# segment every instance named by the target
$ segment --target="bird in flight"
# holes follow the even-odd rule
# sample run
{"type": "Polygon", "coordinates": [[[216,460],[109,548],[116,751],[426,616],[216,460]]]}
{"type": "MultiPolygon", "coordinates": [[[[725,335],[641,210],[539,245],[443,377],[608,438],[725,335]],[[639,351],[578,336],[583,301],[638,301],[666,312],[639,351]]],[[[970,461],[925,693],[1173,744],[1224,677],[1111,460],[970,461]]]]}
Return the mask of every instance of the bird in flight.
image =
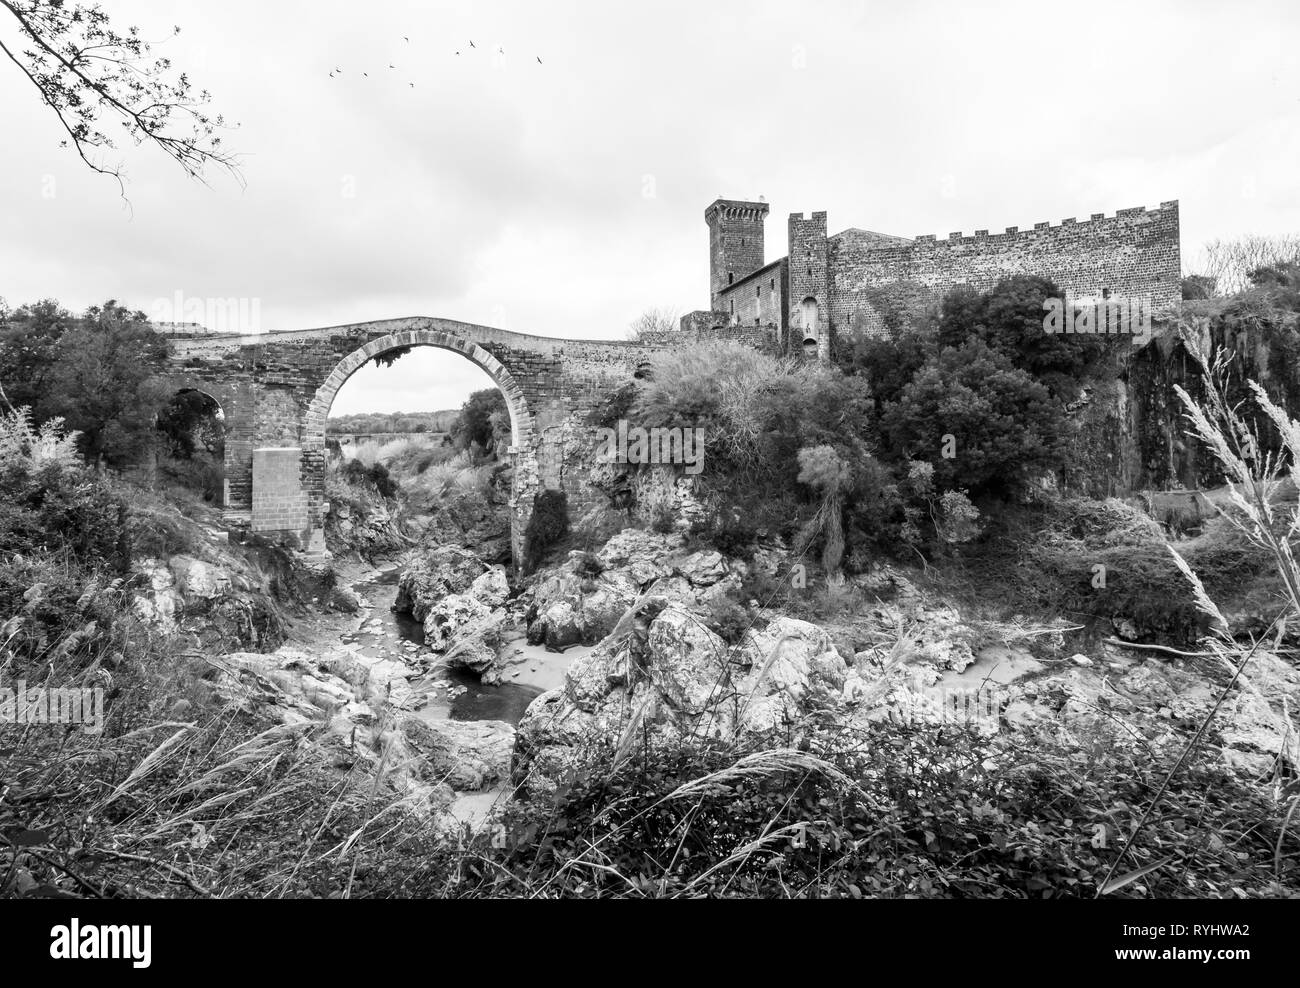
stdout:
{"type": "Polygon", "coordinates": [[[470,40],[468,45],[472,48],[475,48],[476,46],[472,40],[470,40]]]}
{"type": "Polygon", "coordinates": [[[394,69],[396,67],[391,63],[390,62],[389,67],[390,69],[394,69]]]}
{"type": "Polygon", "coordinates": [[[538,64],[543,64],[542,60],[539,55],[536,60],[537,60],[538,64]]]}
{"type": "Polygon", "coordinates": [[[405,40],[408,44],[410,40],[409,38],[404,36],[404,42],[405,40]]]}
{"type": "Polygon", "coordinates": [[[504,54],[504,49],[499,47],[498,49],[498,53],[503,54],[504,54]]]}
{"type": "Polygon", "coordinates": [[[363,76],[368,78],[368,73],[367,73],[363,71],[363,76]]]}

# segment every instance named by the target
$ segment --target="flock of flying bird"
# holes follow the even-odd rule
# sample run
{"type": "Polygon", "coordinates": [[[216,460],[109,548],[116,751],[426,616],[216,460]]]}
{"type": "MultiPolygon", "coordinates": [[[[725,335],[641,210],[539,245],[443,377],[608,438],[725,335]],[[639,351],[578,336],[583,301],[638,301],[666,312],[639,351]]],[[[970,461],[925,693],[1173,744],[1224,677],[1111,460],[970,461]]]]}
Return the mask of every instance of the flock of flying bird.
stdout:
{"type": "MultiPolygon", "coordinates": [[[[331,79],[343,74],[343,70],[337,67],[328,73],[331,79]]],[[[477,45],[470,39],[468,43],[470,49],[478,50],[477,45]]],[[[504,48],[499,47],[496,52],[501,55],[505,55],[504,48]]],[[[396,69],[395,64],[389,63],[388,67],[391,71],[396,69]]],[[[538,64],[544,64],[540,56],[535,56],[538,64]]],[[[403,41],[410,44],[410,38],[404,36],[403,41]]],[[[411,88],[415,88],[415,82],[407,82],[411,88]]],[[[362,71],[362,76],[368,78],[368,72],[362,71]]],[[[456,56],[463,54],[459,49],[455,53],[456,56]]]]}

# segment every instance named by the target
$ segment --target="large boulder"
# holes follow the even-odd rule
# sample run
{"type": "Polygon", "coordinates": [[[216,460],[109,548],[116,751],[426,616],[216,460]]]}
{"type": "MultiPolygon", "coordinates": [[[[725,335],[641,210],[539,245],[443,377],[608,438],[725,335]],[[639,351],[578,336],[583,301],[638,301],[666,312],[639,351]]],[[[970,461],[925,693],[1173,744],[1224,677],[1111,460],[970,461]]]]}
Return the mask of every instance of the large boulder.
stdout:
{"type": "Polygon", "coordinates": [[[549,651],[562,651],[574,645],[597,643],[612,631],[637,597],[639,587],[625,572],[607,571],[590,577],[579,570],[583,563],[580,558],[572,558],[563,565],[546,573],[532,588],[532,604],[527,613],[529,644],[544,644],[549,651]]]}
{"type": "Polygon", "coordinates": [[[597,557],[607,570],[624,570],[639,590],[654,580],[670,574],[674,570],[669,558],[682,550],[684,538],[678,533],[658,533],[640,529],[628,528],[613,536],[598,553],[597,557]]]}
{"type": "Polygon", "coordinates": [[[410,753],[418,758],[418,773],[427,781],[446,784],[457,790],[480,790],[508,777],[515,732],[509,724],[497,721],[445,721],[429,722],[420,718],[407,716],[400,724],[401,734],[410,753]]]}
{"type": "Polygon", "coordinates": [[[510,595],[510,588],[505,570],[499,566],[494,566],[474,580],[469,587],[468,593],[490,608],[503,607],[510,595]]]}
{"type": "Polygon", "coordinates": [[[731,572],[731,568],[725,556],[715,550],[696,551],[675,563],[675,571],[694,586],[701,587],[711,586],[723,579],[731,572]]]}
{"type": "Polygon", "coordinates": [[[394,609],[400,612],[408,612],[418,621],[425,622],[431,608],[448,595],[465,593],[488,568],[476,554],[457,546],[444,545],[420,554],[410,561],[399,579],[394,609]]]}
{"type": "Polygon", "coordinates": [[[176,555],[167,559],[145,558],[133,565],[140,578],[131,605],[138,617],[165,633],[184,632],[203,646],[216,650],[276,647],[284,638],[282,623],[269,592],[257,586],[258,580],[245,562],[230,554],[214,551],[212,559],[203,560],[187,555],[176,555]]]}
{"type": "Polygon", "coordinates": [[[516,780],[529,786],[554,784],[554,772],[581,763],[584,753],[617,741],[633,722],[659,736],[733,736],[737,734],[774,735],[811,710],[814,703],[837,703],[845,688],[849,671],[824,630],[806,622],[780,617],[765,630],[748,632],[738,647],[730,648],[683,604],[659,598],[642,604],[628,633],[606,639],[567,667],[563,687],[535,699],[521,722],[517,738],[514,770],[516,780]]]}
{"type": "Polygon", "coordinates": [[[492,614],[492,609],[476,597],[469,594],[454,593],[441,598],[428,608],[423,622],[426,643],[436,652],[447,651],[461,632],[469,627],[483,625],[492,614]]]}

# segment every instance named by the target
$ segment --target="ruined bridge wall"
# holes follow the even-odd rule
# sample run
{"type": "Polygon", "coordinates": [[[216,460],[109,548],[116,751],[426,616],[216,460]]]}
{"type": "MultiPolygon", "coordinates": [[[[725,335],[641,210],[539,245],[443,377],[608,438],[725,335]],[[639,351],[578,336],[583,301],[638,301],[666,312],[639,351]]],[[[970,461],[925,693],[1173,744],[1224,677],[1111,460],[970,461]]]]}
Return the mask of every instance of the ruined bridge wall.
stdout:
{"type": "MultiPolygon", "coordinates": [[[[444,320],[416,318],[249,337],[208,338],[174,343],[174,386],[205,390],[223,406],[230,429],[226,452],[227,517],[236,522],[252,516],[254,450],[270,447],[300,449],[300,482],[307,495],[305,525],[283,529],[309,545],[320,538],[326,513],[324,425],[330,402],[351,373],[378,354],[405,345],[431,345],[459,352],[486,371],[504,391],[513,416],[515,481],[512,502],[517,557],[535,493],[543,489],[565,490],[574,520],[602,498],[589,483],[597,443],[586,416],[611,393],[628,382],[653,353],[696,342],[694,336],[643,343],[550,339],[444,320]]],[[[278,507],[258,502],[266,517],[284,517],[278,507]]]]}

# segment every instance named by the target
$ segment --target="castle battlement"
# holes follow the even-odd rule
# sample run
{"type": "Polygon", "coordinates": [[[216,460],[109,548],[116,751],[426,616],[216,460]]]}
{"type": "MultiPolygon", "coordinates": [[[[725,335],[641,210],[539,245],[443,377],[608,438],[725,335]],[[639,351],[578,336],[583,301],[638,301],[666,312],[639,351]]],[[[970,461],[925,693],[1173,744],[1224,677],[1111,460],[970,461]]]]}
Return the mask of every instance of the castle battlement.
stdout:
{"type": "Polygon", "coordinates": [[[963,284],[984,292],[1013,274],[1049,277],[1062,291],[1077,297],[1145,297],[1156,312],[1176,303],[1182,295],[1178,200],[1162,201],[1157,208],[1133,207],[1105,213],[1035,223],[1030,229],[1011,225],[998,234],[979,228],[972,233],[922,234],[910,239],[853,228],[828,237],[826,211],[788,213],[788,257],[764,263],[762,234],[766,205],[717,200],[706,213],[711,229],[712,311],[736,326],[777,326],[785,349],[828,354],[837,332],[885,332],[884,312],[906,311],[937,302],[951,289],[963,284]]]}
{"type": "MultiPolygon", "coordinates": [[[[1147,208],[1142,206],[1119,209],[1111,216],[1101,213],[1092,213],[1086,222],[1070,216],[1054,224],[1050,221],[1044,221],[1033,224],[1032,229],[1022,229],[1017,226],[1006,227],[1002,234],[991,234],[986,230],[976,230],[973,235],[966,235],[959,231],[947,233],[943,242],[972,242],[985,239],[994,240],[1005,237],[1073,227],[1082,227],[1092,223],[1113,223],[1118,220],[1127,219],[1145,215],[1157,219],[1170,213],[1177,214],[1179,204],[1178,200],[1162,201],[1158,207],[1147,208]]],[[[913,238],[914,243],[937,242],[937,234],[920,234],[913,238]]]]}

